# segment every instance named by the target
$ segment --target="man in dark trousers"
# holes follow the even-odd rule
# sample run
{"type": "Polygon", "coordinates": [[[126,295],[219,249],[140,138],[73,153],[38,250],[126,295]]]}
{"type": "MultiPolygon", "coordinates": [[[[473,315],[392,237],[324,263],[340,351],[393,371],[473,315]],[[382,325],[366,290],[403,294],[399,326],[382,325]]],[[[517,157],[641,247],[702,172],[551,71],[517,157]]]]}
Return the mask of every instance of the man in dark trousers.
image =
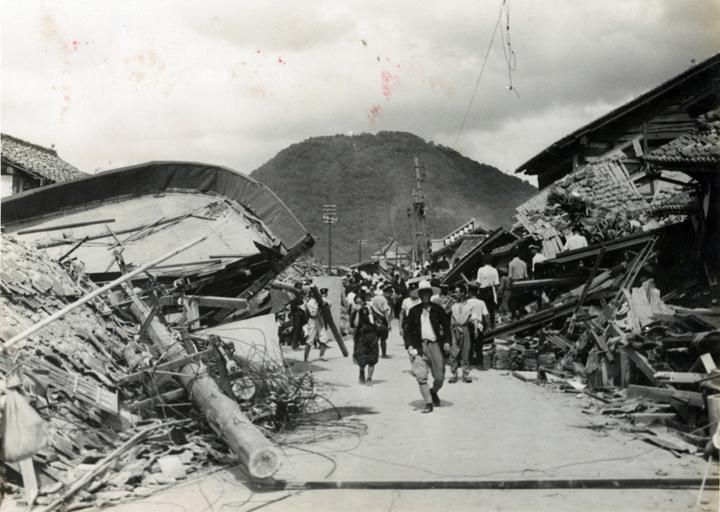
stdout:
{"type": "Polygon", "coordinates": [[[422,412],[427,413],[433,412],[434,406],[440,406],[440,401],[438,393],[444,382],[445,370],[444,352],[449,352],[451,331],[450,319],[443,307],[431,301],[432,296],[439,293],[439,289],[435,288],[427,281],[421,281],[417,289],[412,291],[411,296],[419,297],[421,302],[410,310],[406,323],[410,345],[408,352],[412,360],[412,371],[418,382],[421,394],[426,405],[422,412]],[[433,387],[428,386],[428,373],[433,375],[433,387]]]}
{"type": "Polygon", "coordinates": [[[294,286],[295,288],[295,296],[290,304],[290,314],[292,322],[292,350],[300,350],[300,346],[304,343],[304,337],[303,327],[307,321],[306,310],[304,304],[304,293],[301,282],[296,282],[294,286]]]}

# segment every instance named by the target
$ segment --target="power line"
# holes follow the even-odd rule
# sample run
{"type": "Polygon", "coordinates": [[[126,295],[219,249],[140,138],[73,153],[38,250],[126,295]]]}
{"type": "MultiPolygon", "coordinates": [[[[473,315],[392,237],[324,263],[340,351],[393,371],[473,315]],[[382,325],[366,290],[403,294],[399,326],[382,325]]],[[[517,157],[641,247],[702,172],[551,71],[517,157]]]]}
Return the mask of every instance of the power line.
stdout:
{"type": "Polygon", "coordinates": [[[485,68],[488,60],[489,55],[493,45],[502,17],[505,2],[503,1],[499,10],[497,19],[484,57],[472,94],[463,118],[462,122],[455,139],[455,144],[456,146],[462,131],[463,131],[473,103],[485,68]]]}

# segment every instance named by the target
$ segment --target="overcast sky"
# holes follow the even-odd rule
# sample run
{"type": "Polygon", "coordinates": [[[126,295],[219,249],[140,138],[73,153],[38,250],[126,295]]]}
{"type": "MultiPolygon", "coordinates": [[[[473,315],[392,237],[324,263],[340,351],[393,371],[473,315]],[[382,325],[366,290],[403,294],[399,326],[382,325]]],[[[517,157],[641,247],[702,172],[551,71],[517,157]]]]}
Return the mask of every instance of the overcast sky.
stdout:
{"type": "Polygon", "coordinates": [[[87,172],[151,160],[192,160],[227,165],[248,174],[287,145],[313,136],[393,130],[409,131],[509,172],[558,138],[690,66],[692,59],[703,60],[720,50],[720,0],[512,0],[509,33],[516,60],[512,82],[519,96],[508,90],[508,70],[498,33],[463,134],[455,141],[501,6],[501,0],[455,0],[448,2],[409,0],[316,1],[24,0],[2,0],[2,131],[44,145],[54,144],[62,157],[87,172]]]}

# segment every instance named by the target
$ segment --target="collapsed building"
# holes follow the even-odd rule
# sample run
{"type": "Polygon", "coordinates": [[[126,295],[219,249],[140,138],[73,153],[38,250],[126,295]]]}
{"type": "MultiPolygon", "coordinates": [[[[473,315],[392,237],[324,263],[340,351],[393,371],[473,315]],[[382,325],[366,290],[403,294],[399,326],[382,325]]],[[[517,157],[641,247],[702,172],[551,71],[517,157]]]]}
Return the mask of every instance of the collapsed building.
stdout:
{"type": "Polygon", "coordinates": [[[3,201],[0,374],[3,420],[2,444],[6,489],[22,486],[24,504],[43,503],[48,511],[60,506],[85,507],[146,495],[195,471],[232,461],[241,462],[251,478],[270,478],[282,464],[280,454],[266,434],[286,428],[315,399],[311,375],[295,376],[282,359],[268,284],[313,246],[313,238],[268,187],[232,169],[184,162],[155,162],[106,172],[25,192],[3,201]]]}
{"type": "Polygon", "coordinates": [[[516,225],[478,236],[464,235],[458,249],[457,262],[442,279],[445,284],[472,281],[482,258],[489,258],[502,267],[516,254],[528,261],[530,245],[538,246],[545,258],[529,279],[512,282],[510,294],[523,305],[523,314],[483,333],[485,366],[512,371],[522,380],[552,382],[575,392],[585,392],[596,398],[604,414],[626,417],[639,424],[648,441],[676,452],[704,449],[720,420],[720,371],[715,367],[720,357],[720,293],[718,289],[720,148],[717,129],[720,124],[720,53],[559,140],[519,167],[516,171],[537,176],[542,190],[517,208],[516,225]],[[564,240],[573,227],[586,237],[587,247],[565,251],[564,240]]]}

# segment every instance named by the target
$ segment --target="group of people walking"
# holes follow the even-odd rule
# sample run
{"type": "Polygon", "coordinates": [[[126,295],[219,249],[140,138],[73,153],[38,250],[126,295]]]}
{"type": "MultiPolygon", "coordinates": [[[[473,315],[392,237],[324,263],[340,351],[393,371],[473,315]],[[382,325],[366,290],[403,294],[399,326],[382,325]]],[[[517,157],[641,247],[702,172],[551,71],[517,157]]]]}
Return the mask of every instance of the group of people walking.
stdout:
{"type": "MultiPolygon", "coordinates": [[[[397,318],[404,345],[411,363],[411,372],[417,381],[425,405],[422,413],[430,413],[441,404],[439,392],[444,383],[448,365],[450,373],[448,383],[471,383],[470,370],[472,363],[483,369],[482,335],[484,331],[495,328],[497,310],[510,312],[514,315],[518,306],[514,303],[511,291],[512,282],[528,278],[528,265],[517,256],[509,262],[507,269],[498,270],[488,256],[477,270],[476,280],[470,283],[460,283],[451,288],[437,286],[440,282],[422,279],[410,285],[396,272],[390,282],[379,276],[372,278],[355,273],[345,281],[345,297],[350,326],[353,334],[353,361],[358,367],[358,380],[361,385],[372,386],[378,359],[388,357],[387,341],[393,324],[393,319],[397,318]]],[[[303,292],[302,286],[298,284],[296,296],[291,305],[293,349],[305,343],[305,361],[313,346],[317,346],[322,357],[327,349],[331,334],[320,313],[317,301],[303,292]]],[[[327,302],[327,289],[322,289],[323,302],[327,302]]],[[[532,267],[543,260],[533,256],[532,267]]],[[[534,256],[540,252],[535,247],[531,247],[534,256]]]]}
{"type": "Polygon", "coordinates": [[[401,335],[411,363],[411,370],[418,383],[425,405],[422,412],[429,413],[440,405],[439,390],[443,386],[447,364],[451,372],[450,383],[458,382],[460,378],[466,383],[472,382],[470,375],[470,360],[482,362],[481,332],[489,325],[489,312],[485,302],[478,297],[480,287],[478,283],[460,284],[453,288],[451,295],[426,279],[413,286],[405,285],[406,296],[402,297],[398,291],[398,277],[389,285],[379,284],[348,288],[348,305],[354,343],[353,358],[359,369],[359,383],[372,386],[376,365],[381,357],[387,357],[387,338],[391,328],[393,315],[396,310],[401,335]]]}
{"type": "MultiPolygon", "coordinates": [[[[319,358],[323,358],[332,336],[329,325],[327,325],[321,313],[318,302],[303,286],[301,282],[295,284],[295,295],[290,304],[292,350],[300,350],[304,344],[304,360],[308,361],[312,347],[319,349],[319,358]]],[[[320,288],[319,293],[326,308],[330,306],[327,288],[320,288]]]]}

